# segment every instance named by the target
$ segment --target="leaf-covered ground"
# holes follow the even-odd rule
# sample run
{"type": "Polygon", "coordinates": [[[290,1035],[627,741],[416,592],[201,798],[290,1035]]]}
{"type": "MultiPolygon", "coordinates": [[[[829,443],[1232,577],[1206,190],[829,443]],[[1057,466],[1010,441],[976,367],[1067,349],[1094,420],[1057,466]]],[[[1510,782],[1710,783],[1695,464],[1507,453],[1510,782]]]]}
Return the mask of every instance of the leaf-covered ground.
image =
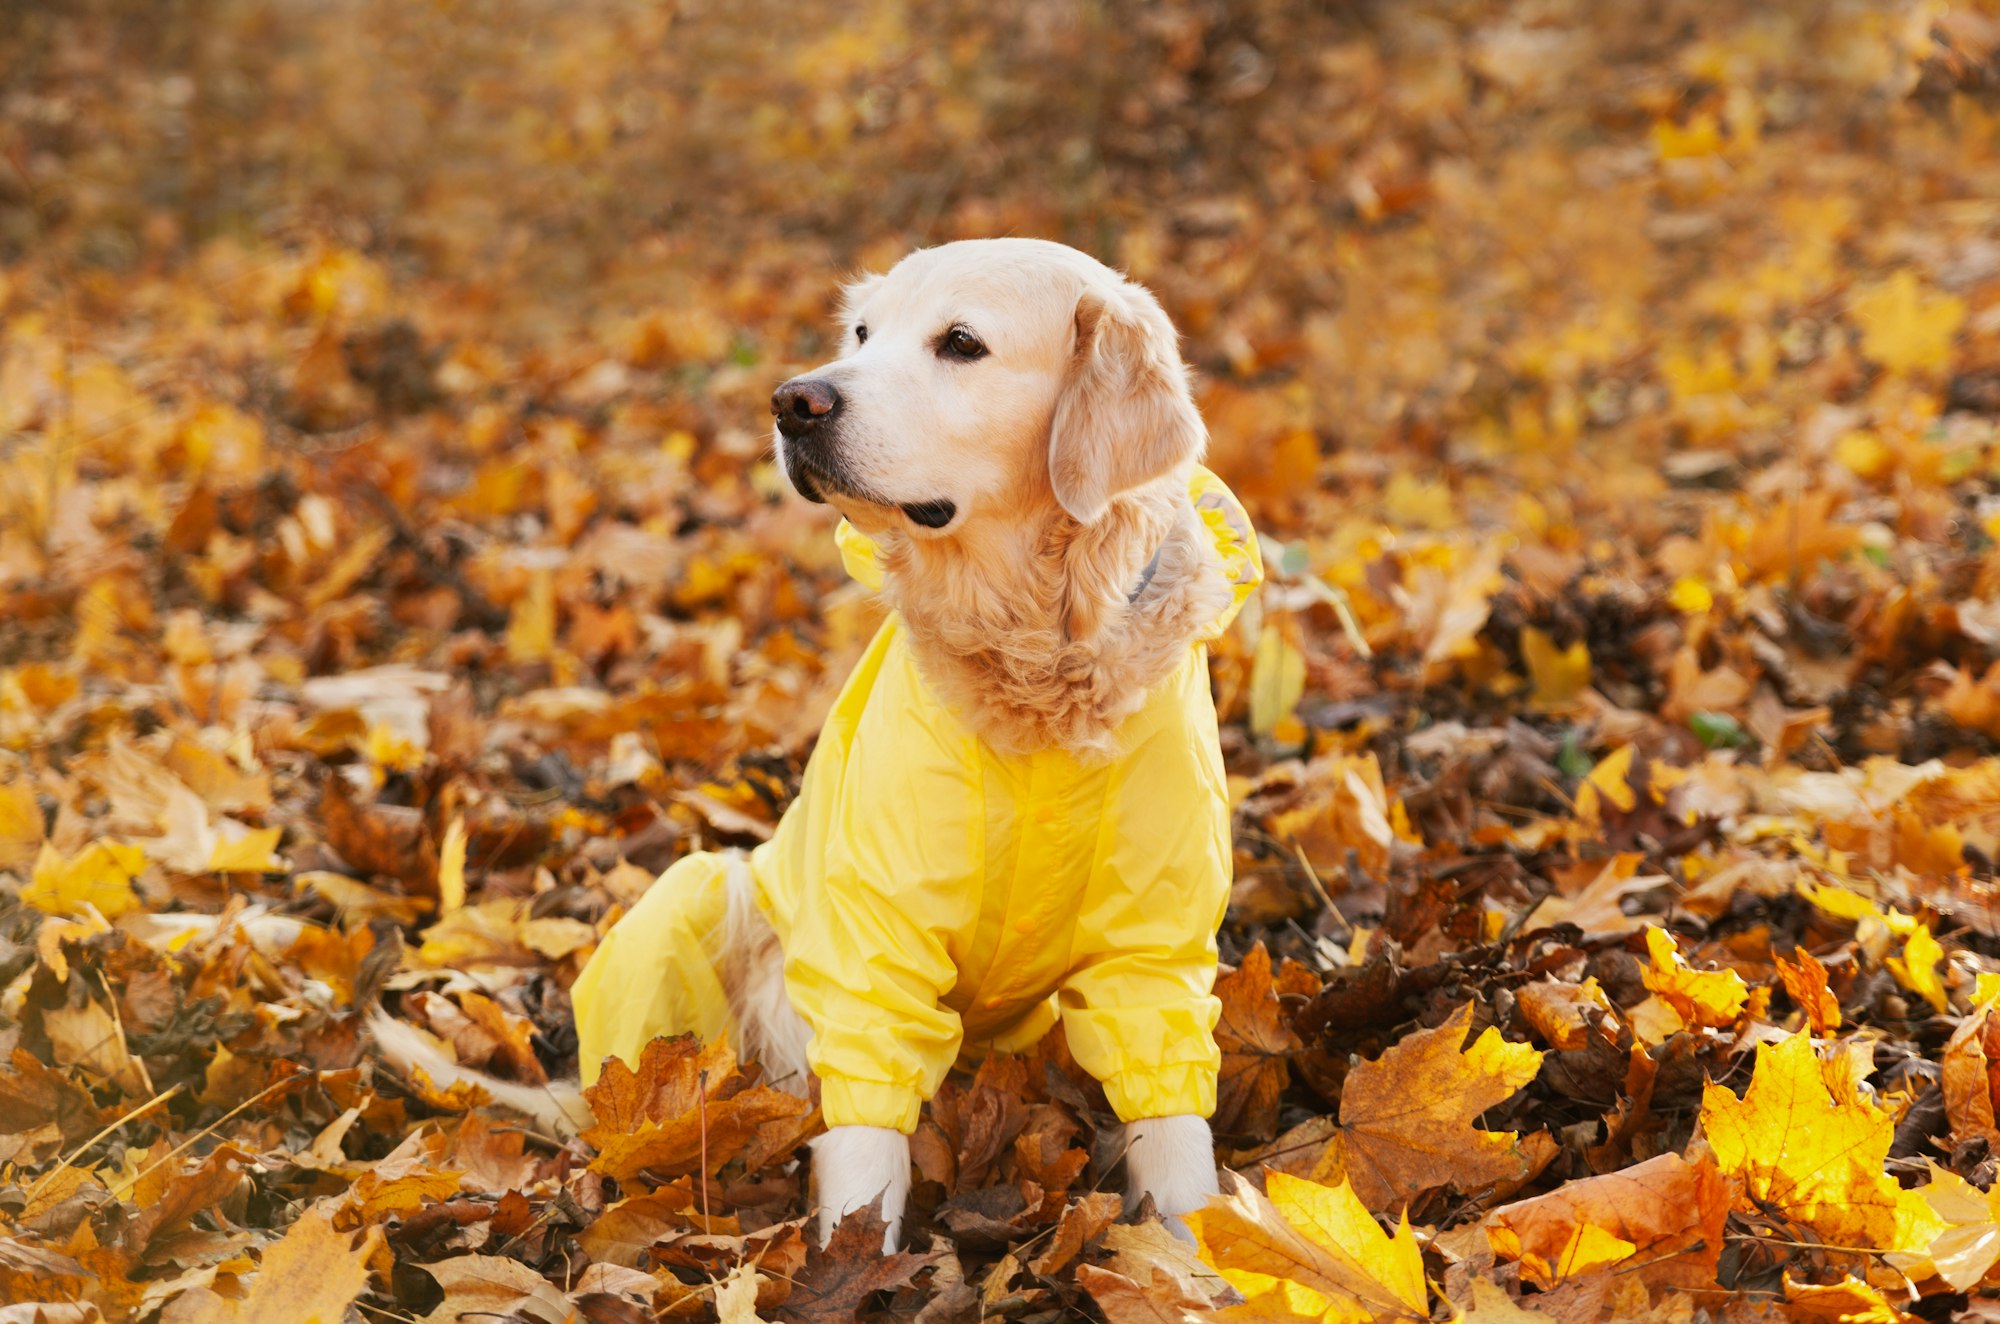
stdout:
{"type": "Polygon", "coordinates": [[[2000,1314],[2000,916],[2000,9],[1979,3],[1453,0],[1364,4],[660,4],[0,2],[0,1054],[0,1320],[261,1320],[1056,1319],[1936,1319],[2000,1314]],[[1266,533],[1272,580],[1213,658],[1237,820],[1237,891],[1224,936],[1223,1198],[1195,1218],[1198,1250],[1121,1209],[1104,1101],[1056,1044],[957,1076],[924,1113],[908,1249],[890,1258],[856,1221],[822,1254],[801,1235],[807,1113],[712,1046],[664,1043],[599,1089],[596,1126],[569,1143],[373,1060],[365,1016],[383,1007],[491,1073],[535,1086],[574,1070],[566,990],[602,933],[684,851],[767,835],[878,609],[840,574],[824,511],[786,497],[763,441],[771,385],[825,355],[836,280],[924,241],[1004,232],[1069,239],[1153,286],[1186,332],[1220,471],[1266,533]]]}

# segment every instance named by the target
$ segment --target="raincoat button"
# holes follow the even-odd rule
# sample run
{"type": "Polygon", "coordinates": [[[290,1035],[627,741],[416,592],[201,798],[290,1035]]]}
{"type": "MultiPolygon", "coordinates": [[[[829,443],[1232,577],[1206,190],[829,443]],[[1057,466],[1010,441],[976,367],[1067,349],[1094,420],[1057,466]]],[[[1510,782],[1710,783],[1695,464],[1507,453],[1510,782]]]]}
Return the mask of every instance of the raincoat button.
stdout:
{"type": "Polygon", "coordinates": [[[1034,919],[1025,917],[1015,921],[1014,928],[1016,933],[1023,936],[1032,935],[1036,930],[1038,926],[1034,919]]]}
{"type": "Polygon", "coordinates": [[[1033,816],[1035,821],[1040,824],[1046,824],[1052,821],[1054,814],[1053,808],[1046,804],[1036,806],[1033,816]]]}

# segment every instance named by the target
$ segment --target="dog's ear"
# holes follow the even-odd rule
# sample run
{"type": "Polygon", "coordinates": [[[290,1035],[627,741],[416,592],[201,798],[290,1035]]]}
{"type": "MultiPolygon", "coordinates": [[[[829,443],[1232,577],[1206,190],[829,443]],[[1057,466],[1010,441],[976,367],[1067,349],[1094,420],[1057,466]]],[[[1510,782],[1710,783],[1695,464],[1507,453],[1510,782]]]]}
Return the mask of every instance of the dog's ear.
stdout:
{"type": "Polygon", "coordinates": [[[1086,289],[1075,309],[1075,349],[1069,375],[1054,409],[1048,455],[1051,484],[1058,503],[1079,522],[1089,524],[1101,517],[1114,495],[1163,475],[1201,454],[1208,434],[1192,399],[1173,324],[1150,293],[1137,285],[1121,282],[1117,287],[1086,289]]]}

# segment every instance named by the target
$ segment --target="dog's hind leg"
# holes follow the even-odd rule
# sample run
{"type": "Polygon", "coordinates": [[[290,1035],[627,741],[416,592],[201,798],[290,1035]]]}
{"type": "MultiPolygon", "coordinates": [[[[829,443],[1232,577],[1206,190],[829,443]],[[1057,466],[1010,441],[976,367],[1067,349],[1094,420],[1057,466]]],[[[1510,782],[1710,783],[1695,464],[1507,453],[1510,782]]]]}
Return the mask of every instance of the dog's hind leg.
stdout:
{"type": "Polygon", "coordinates": [[[1126,1129],[1127,1201],[1132,1205],[1149,1195],[1169,1229],[1185,1241],[1193,1238],[1180,1216],[1202,1207],[1219,1189],[1211,1128],[1205,1118],[1187,1114],[1133,1121],[1126,1129]]]}
{"type": "Polygon", "coordinates": [[[719,971],[733,1024],[735,1048],[740,1058],[761,1064],[766,1080],[775,1087],[805,1097],[809,1092],[808,1046],[811,1034],[791,1001],[784,981],[784,953],[777,934],[756,900],[755,884],[747,859],[731,855],[725,882],[726,904],[720,937],[719,971]]]}

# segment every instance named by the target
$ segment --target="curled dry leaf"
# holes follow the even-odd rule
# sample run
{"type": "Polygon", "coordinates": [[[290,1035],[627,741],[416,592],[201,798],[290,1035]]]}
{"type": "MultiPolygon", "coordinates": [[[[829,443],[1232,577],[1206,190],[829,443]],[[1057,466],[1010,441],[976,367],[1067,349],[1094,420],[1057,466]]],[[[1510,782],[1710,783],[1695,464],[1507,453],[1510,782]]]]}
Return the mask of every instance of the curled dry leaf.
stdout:
{"type": "Polygon", "coordinates": [[[1495,1255],[1519,1264],[1522,1279],[1546,1290],[1571,1277],[1617,1266],[1651,1266],[1648,1281],[1684,1283],[1699,1287],[1713,1281],[1729,1208],[1729,1189],[1712,1161],[1689,1162],[1674,1154],[1665,1154],[1621,1171],[1569,1182],[1547,1194],[1500,1207],[1485,1217],[1484,1225],[1495,1255]]]}
{"type": "Polygon", "coordinates": [[[1222,1193],[1187,1218],[1203,1259],[1246,1297],[1245,1314],[1276,1310],[1282,1318],[1297,1315],[1329,1321],[1418,1320],[1429,1318],[1429,1295],[1418,1247],[1406,1218],[1393,1235],[1384,1232],[1344,1180],[1331,1186],[1275,1172],[1266,1175],[1267,1192],[1260,1193],[1238,1174],[1224,1172],[1222,1193]]]}
{"type": "Polygon", "coordinates": [[[1790,961],[1774,954],[1774,963],[1788,994],[1804,1013],[1813,1034],[1822,1037],[1841,1027],[1843,1020],[1839,1002],[1829,988],[1827,968],[1813,954],[1800,947],[1795,949],[1796,960],[1790,961]]]}

